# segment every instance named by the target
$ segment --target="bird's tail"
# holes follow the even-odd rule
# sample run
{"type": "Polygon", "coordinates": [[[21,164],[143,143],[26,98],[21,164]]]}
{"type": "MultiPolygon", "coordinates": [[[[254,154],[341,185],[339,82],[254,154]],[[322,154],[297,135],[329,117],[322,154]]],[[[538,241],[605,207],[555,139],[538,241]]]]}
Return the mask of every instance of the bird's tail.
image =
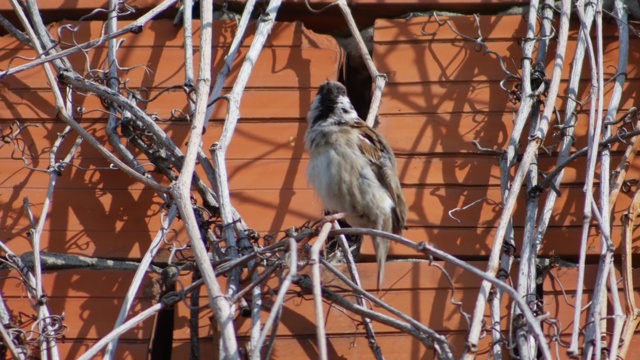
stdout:
{"type": "Polygon", "coordinates": [[[376,237],[372,237],[374,247],[378,266],[378,290],[382,289],[382,284],[384,279],[385,265],[390,245],[389,240],[376,237]]]}

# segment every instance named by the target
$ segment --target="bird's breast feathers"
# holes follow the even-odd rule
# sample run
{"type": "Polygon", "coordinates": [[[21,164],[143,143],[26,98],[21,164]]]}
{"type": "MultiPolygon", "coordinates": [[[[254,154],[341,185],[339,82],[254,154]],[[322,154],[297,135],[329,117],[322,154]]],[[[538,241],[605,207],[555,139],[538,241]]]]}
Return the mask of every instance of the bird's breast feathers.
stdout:
{"type": "Polygon", "coordinates": [[[352,215],[359,215],[369,218],[378,216],[377,212],[389,213],[395,205],[388,192],[380,183],[376,177],[367,158],[363,155],[355,148],[327,146],[312,152],[307,171],[307,177],[326,208],[336,212],[346,212],[352,215]]]}

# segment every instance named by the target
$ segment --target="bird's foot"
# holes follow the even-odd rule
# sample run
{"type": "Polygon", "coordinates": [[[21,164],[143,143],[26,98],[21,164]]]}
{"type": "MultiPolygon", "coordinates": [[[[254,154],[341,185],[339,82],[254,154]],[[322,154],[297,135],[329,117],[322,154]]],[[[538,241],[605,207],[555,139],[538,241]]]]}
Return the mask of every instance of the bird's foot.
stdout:
{"type": "Polygon", "coordinates": [[[319,225],[320,226],[324,225],[326,223],[332,223],[338,220],[344,219],[346,215],[346,213],[342,212],[340,213],[338,213],[324,216],[320,222],[319,225]]]}

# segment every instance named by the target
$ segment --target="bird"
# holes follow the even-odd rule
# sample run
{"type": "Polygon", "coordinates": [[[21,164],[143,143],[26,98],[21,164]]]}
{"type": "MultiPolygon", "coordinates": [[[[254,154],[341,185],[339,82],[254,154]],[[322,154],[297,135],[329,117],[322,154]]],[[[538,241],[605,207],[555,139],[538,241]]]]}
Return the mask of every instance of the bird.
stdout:
{"type": "MultiPolygon", "coordinates": [[[[398,177],[394,153],[388,144],[377,132],[358,116],[347,94],[347,89],[340,82],[328,81],[320,85],[307,114],[308,124],[304,139],[306,149],[309,154],[307,173],[309,182],[327,210],[343,215],[345,219],[351,226],[379,230],[401,235],[406,225],[407,208],[398,177]]],[[[372,236],[378,269],[378,290],[382,288],[385,266],[389,248],[389,240],[372,236]]]]}

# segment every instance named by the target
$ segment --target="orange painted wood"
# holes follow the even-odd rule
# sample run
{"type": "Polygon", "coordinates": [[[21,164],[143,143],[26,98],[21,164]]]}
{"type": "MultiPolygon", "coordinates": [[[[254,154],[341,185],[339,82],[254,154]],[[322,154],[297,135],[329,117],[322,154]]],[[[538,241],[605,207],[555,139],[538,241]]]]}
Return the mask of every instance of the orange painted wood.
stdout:
{"type": "MultiPolygon", "coordinates": [[[[495,235],[496,228],[415,227],[411,227],[402,234],[407,238],[416,242],[424,241],[441,250],[456,256],[469,257],[488,256],[491,250],[495,235]]],[[[541,244],[540,255],[547,256],[563,256],[574,257],[579,251],[582,228],[577,226],[569,227],[552,227],[548,228],[541,244]]],[[[408,258],[423,257],[425,256],[409,248],[392,242],[388,258],[408,258]]],[[[589,232],[587,246],[587,255],[596,256],[600,254],[600,233],[596,227],[592,226],[589,232]]],[[[366,236],[360,250],[360,255],[363,261],[373,261],[375,253],[371,241],[366,236]]],[[[621,226],[613,226],[611,235],[616,254],[620,254],[620,249],[622,230],[621,226]]],[[[516,254],[520,253],[522,247],[523,233],[523,227],[516,227],[515,232],[516,254]]],[[[640,228],[635,228],[634,233],[634,242],[632,246],[633,254],[640,254],[640,228]]]]}
{"type": "MultiPolygon", "coordinates": [[[[277,89],[268,90],[262,89],[249,89],[244,92],[240,109],[243,119],[277,120],[282,119],[304,119],[307,113],[312,100],[316,93],[316,89],[303,89],[299,90],[277,89]],[[254,104],[262,104],[259,108],[254,104]]],[[[0,87],[0,96],[7,99],[6,107],[0,108],[0,122],[18,120],[22,122],[43,119],[55,119],[56,114],[52,92],[46,91],[35,92],[24,90],[14,90],[0,87]]],[[[178,116],[188,112],[186,95],[182,92],[165,92],[153,101],[142,108],[149,113],[154,113],[162,120],[169,120],[176,111],[178,116]]],[[[74,117],[88,120],[93,119],[107,120],[99,99],[93,96],[89,97],[76,96],[74,100],[75,110],[74,117]]],[[[213,118],[219,120],[224,119],[226,112],[226,107],[220,104],[213,113],[213,118]]],[[[152,98],[160,92],[156,90],[150,92],[149,98],[152,98]]]]}
{"type": "MultiPolygon", "coordinates": [[[[276,47],[263,52],[259,57],[247,84],[247,88],[279,87],[294,88],[315,88],[327,79],[336,77],[340,54],[337,49],[326,49],[291,47],[276,47]],[[317,65],[312,69],[308,65],[312,63],[317,65]]],[[[143,87],[147,89],[159,89],[171,86],[180,86],[184,84],[184,52],[183,48],[153,46],[155,47],[125,47],[118,51],[119,66],[133,69],[126,72],[122,71],[119,75],[122,80],[127,80],[127,87],[136,89],[143,87]],[[149,72],[148,69],[157,69],[149,72]]],[[[3,85],[13,90],[40,91],[50,89],[41,67],[4,78],[3,85]]],[[[225,88],[230,89],[234,84],[248,48],[241,48],[225,83],[225,88]]],[[[213,80],[222,68],[228,48],[214,47],[212,57],[213,66],[211,72],[213,80]]],[[[106,48],[101,48],[91,52],[90,64],[91,68],[99,68],[106,55],[106,48]]],[[[82,69],[87,66],[84,55],[77,54],[69,57],[75,69],[82,69]]],[[[11,57],[16,55],[25,56],[22,51],[7,52],[6,60],[0,62],[0,68],[8,68],[11,57]]],[[[194,69],[198,69],[199,59],[199,51],[194,53],[194,69]]],[[[12,62],[12,66],[19,65],[12,62]]]]}
{"type": "MultiPolygon", "coordinates": [[[[484,114],[453,114],[449,116],[423,115],[399,116],[382,116],[378,129],[397,154],[401,179],[405,184],[432,183],[465,183],[474,184],[476,180],[492,184],[496,183],[497,162],[493,157],[480,154],[471,141],[476,140],[483,146],[497,150],[505,149],[511,127],[512,115],[484,114]],[[455,173],[455,177],[448,176],[446,172],[455,173]],[[408,155],[412,158],[403,161],[408,155]],[[451,166],[448,161],[455,161],[451,166]]],[[[307,122],[297,121],[293,122],[273,120],[269,122],[263,121],[242,121],[238,124],[227,154],[228,166],[232,167],[236,164],[245,171],[252,171],[234,160],[245,160],[259,165],[262,160],[280,160],[291,163],[287,168],[287,177],[291,176],[293,169],[303,170],[306,165],[295,160],[309,158],[302,144],[307,122]]],[[[48,122],[36,122],[24,129],[19,137],[25,144],[28,150],[27,157],[31,166],[44,169],[48,166],[50,145],[64,128],[63,124],[48,122]]],[[[21,163],[11,144],[0,147],[0,162],[14,162],[9,171],[0,173],[0,179],[8,178],[13,180],[4,184],[4,180],[0,180],[0,187],[6,187],[15,182],[21,182],[25,173],[18,175],[21,163]]],[[[85,143],[80,146],[74,163],[84,168],[105,167],[108,163],[89,145],[85,143]]],[[[176,144],[185,152],[189,126],[187,122],[175,122],[158,124],[176,144]]],[[[206,147],[218,140],[222,129],[222,122],[215,121],[208,124],[203,141],[206,147]]],[[[84,128],[104,142],[107,149],[112,149],[107,143],[104,122],[83,122],[84,128]]],[[[576,143],[574,148],[581,148],[587,145],[585,127],[579,126],[575,134],[576,143]]],[[[539,162],[542,170],[547,172],[555,163],[555,158],[541,154],[539,162]]],[[[115,171],[100,170],[88,172],[95,183],[105,176],[117,176],[115,171]]],[[[579,183],[582,170],[575,173],[570,165],[564,177],[568,183],[579,183]]],[[[72,133],[58,151],[60,156],[65,156],[76,137],[72,133]]],[[[560,140],[553,132],[545,142],[545,146],[550,146],[560,140]]],[[[574,163],[577,169],[582,169],[586,161],[582,158],[574,163]]],[[[619,153],[626,147],[622,144],[614,144],[613,149],[619,153]]],[[[68,168],[60,180],[65,182],[67,170],[75,174],[75,170],[68,168]]],[[[139,152],[133,151],[143,163],[147,163],[139,152]]],[[[29,176],[45,179],[46,175],[35,174],[29,176]]],[[[12,130],[6,123],[3,127],[5,133],[12,130]]],[[[637,166],[633,166],[629,177],[634,176],[637,166]]],[[[125,181],[128,186],[135,186],[129,181],[125,181]]],[[[301,186],[306,185],[303,179],[301,186]]]]}
{"type": "MultiPolygon", "coordinates": [[[[102,258],[141,259],[158,231],[149,231],[143,232],[133,231],[115,232],[111,231],[77,230],[70,230],[44,230],[41,239],[41,251],[100,257],[102,258]]],[[[18,254],[33,251],[32,244],[25,231],[2,232],[3,240],[8,247],[18,254]]],[[[170,235],[171,241],[186,241],[186,233],[179,227],[177,237],[172,231],[170,235]]],[[[160,252],[166,251],[166,246],[162,245],[160,252]]]]}
{"type": "MultiPolygon", "coordinates": [[[[460,308],[450,302],[452,292],[446,278],[438,267],[407,262],[389,263],[383,292],[373,292],[386,303],[413,317],[425,325],[437,331],[465,331],[467,326],[466,322],[459,312],[460,308]]],[[[281,321],[278,331],[278,336],[295,336],[314,335],[316,330],[311,296],[298,297],[294,295],[286,298],[281,321]]],[[[363,334],[363,329],[354,322],[352,314],[346,314],[343,310],[325,303],[324,307],[327,335],[363,334]]],[[[446,268],[454,278],[454,284],[461,283],[465,285],[456,288],[452,295],[458,301],[463,301],[462,310],[468,312],[472,310],[474,302],[462,300],[476,298],[480,282],[474,275],[446,265],[446,268]]],[[[187,324],[188,310],[182,303],[177,306],[175,339],[185,339],[189,337],[187,324]]],[[[363,287],[373,291],[376,285],[376,264],[358,264],[359,272],[363,278],[363,287]]],[[[213,334],[209,320],[211,314],[207,309],[200,313],[200,323],[199,336],[204,337],[213,334]]],[[[250,319],[239,316],[236,320],[236,329],[239,336],[249,336],[250,319]]],[[[323,284],[338,286],[342,284],[327,271],[323,269],[323,284]]],[[[374,324],[375,333],[399,333],[395,329],[383,324],[374,324]]],[[[262,321],[266,320],[269,312],[266,310],[261,313],[262,321]]],[[[374,310],[387,314],[386,310],[373,306],[374,310]]],[[[507,307],[508,299],[504,298],[503,306],[507,307]]],[[[334,289],[340,292],[340,287],[334,289]]],[[[298,288],[294,285],[291,290],[298,288]]]]}
{"type": "MultiPolygon", "coordinates": [[[[559,321],[558,331],[562,334],[568,335],[572,334],[574,307],[576,303],[575,292],[568,294],[566,299],[562,294],[557,293],[544,295],[543,300],[545,303],[545,311],[549,311],[549,317],[559,321]]],[[[581,328],[585,327],[590,308],[586,308],[580,315],[580,320],[581,328]]],[[[586,307],[588,303],[592,300],[592,294],[590,293],[582,296],[582,308],[586,307]]],[[[608,315],[613,317],[613,310],[611,301],[611,295],[608,295],[608,315]]],[[[621,305],[624,313],[626,303],[623,292],[621,290],[619,293],[621,305]]],[[[608,334],[613,328],[613,321],[608,318],[607,322],[608,334]]],[[[610,343],[610,338],[608,335],[605,340],[610,343]]],[[[636,303],[640,297],[636,296],[636,303]]],[[[549,326],[544,327],[549,329],[549,326]]]]}
{"type": "MultiPolygon", "coordinates": [[[[157,213],[160,203],[151,190],[108,190],[78,189],[73,191],[61,189],[55,195],[47,225],[51,231],[65,229],[105,231],[151,231],[159,228],[154,217],[157,213]],[[132,206],[149,209],[146,214],[129,212],[124,216],[122,211],[132,206]],[[73,196],[81,196],[85,201],[78,203],[73,196]]],[[[501,209],[494,203],[485,200],[466,210],[456,211],[452,214],[459,222],[447,214],[451,211],[486,197],[490,199],[500,200],[500,190],[496,187],[487,188],[454,186],[444,187],[434,187],[408,188],[402,189],[409,207],[408,226],[469,227],[495,227],[501,209]]],[[[300,225],[310,219],[316,219],[321,216],[320,203],[311,189],[292,190],[240,190],[231,192],[232,202],[252,227],[258,231],[284,229],[294,225],[300,225]],[[264,216],[265,212],[272,215],[264,216]]],[[[582,220],[581,206],[583,199],[581,187],[564,188],[554,207],[550,225],[580,225],[582,220]]],[[[0,205],[6,210],[5,231],[26,231],[28,223],[24,216],[21,197],[0,205]]],[[[614,225],[619,223],[619,217],[629,206],[630,196],[623,193],[616,204],[613,215],[614,225]]],[[[44,199],[45,190],[35,189],[27,193],[34,210],[38,210],[44,199]]],[[[514,215],[515,226],[522,226],[524,217],[523,197],[514,215]]]]}
{"type": "MultiPolygon", "coordinates": [[[[144,341],[122,340],[118,342],[114,358],[125,360],[135,360],[147,358],[150,345],[150,340],[144,341]]],[[[95,345],[95,341],[89,341],[82,339],[71,341],[58,342],[57,345],[60,353],[61,359],[67,359],[69,360],[76,359],[88,350],[91,346],[95,345]]],[[[104,355],[104,352],[99,352],[93,359],[103,359],[104,355]]]]}
{"type": "MultiPolygon", "coordinates": [[[[474,139],[483,147],[496,150],[506,150],[516,113],[493,113],[475,112],[477,113],[431,114],[409,114],[395,115],[391,114],[380,116],[380,124],[378,130],[385,138],[397,154],[414,154],[447,153],[458,154],[465,157],[479,152],[472,143],[474,139]]],[[[587,146],[587,128],[584,124],[588,122],[586,115],[578,116],[580,126],[576,127],[574,135],[575,141],[574,148],[579,149],[587,146]]],[[[555,130],[550,130],[544,143],[546,147],[555,144],[561,139],[560,134],[555,130]]],[[[613,144],[613,150],[624,151],[625,145],[613,144]]],[[[521,141],[526,145],[527,141],[524,137],[521,141]]],[[[541,160],[545,158],[544,154],[540,156],[541,160]]]]}
{"type": "MultiPolygon", "coordinates": [[[[577,267],[568,268],[566,267],[559,267],[551,270],[550,274],[545,276],[543,284],[543,298],[545,305],[545,311],[549,312],[551,318],[555,318],[559,320],[559,331],[563,334],[570,335],[573,324],[573,318],[575,299],[575,294],[577,286],[578,271],[577,267]]],[[[597,264],[585,265],[584,290],[582,301],[583,308],[591,301],[598,268],[597,264]]],[[[640,275],[636,272],[632,272],[634,287],[634,297],[637,304],[640,300],[640,275]]],[[[624,313],[626,306],[626,300],[623,289],[623,284],[619,281],[618,286],[621,305],[624,313]]],[[[589,310],[588,308],[581,313],[580,323],[585,325],[589,310]]],[[[612,304],[612,298],[610,293],[607,298],[609,315],[613,315],[612,304]]],[[[613,323],[610,318],[607,322],[608,329],[613,329],[613,323]]],[[[616,275],[616,279],[621,279],[620,271],[615,267],[616,275]]],[[[611,340],[607,336],[607,341],[611,340]]]]}
{"type": "MultiPolygon", "coordinates": [[[[268,48],[275,47],[291,47],[337,49],[335,41],[329,36],[315,33],[305,28],[301,22],[276,22],[264,45],[268,48]]],[[[182,48],[184,39],[183,27],[173,26],[173,19],[157,19],[146,23],[139,34],[128,33],[118,38],[126,41],[119,47],[146,47],[153,46],[182,48]]],[[[101,37],[104,21],[62,21],[51,25],[50,32],[55,39],[61,39],[63,48],[75,43],[79,44],[101,37]],[[73,27],[76,31],[72,32],[69,27],[73,27]]],[[[231,43],[237,27],[236,21],[216,20],[213,24],[212,46],[217,47],[228,47],[231,43]]],[[[0,46],[7,49],[17,48],[26,49],[26,47],[10,36],[2,36],[0,40],[0,46]]],[[[252,20],[248,28],[242,46],[249,47],[255,34],[256,21],[252,20]]],[[[200,42],[199,32],[200,28],[200,21],[196,18],[192,23],[193,35],[193,45],[197,48],[200,42]]],[[[119,30],[131,24],[132,20],[122,20],[118,22],[119,30]]],[[[92,9],[99,6],[92,1],[80,0],[90,4],[92,9]]],[[[60,3],[60,0],[53,0],[47,4],[60,3]]],[[[156,0],[134,0],[133,3],[143,1],[158,1],[156,0]]],[[[0,12],[4,4],[0,4],[0,12]]]]}
{"type": "MultiPolygon", "coordinates": [[[[44,271],[43,276],[43,291],[48,298],[93,298],[118,299],[124,296],[127,292],[134,275],[133,271],[110,270],[66,269],[68,270],[44,271]],[[100,284],[99,288],[95,284],[100,284]]],[[[0,286],[3,298],[25,298],[27,293],[22,283],[17,280],[17,272],[3,270],[0,279],[0,286]]],[[[151,279],[156,275],[144,276],[142,284],[136,298],[143,300],[155,300],[159,292],[159,284],[151,279]]]]}
{"type": "MultiPolygon", "coordinates": [[[[626,359],[635,359],[636,357],[638,346],[640,346],[640,332],[635,332],[631,339],[629,350],[627,353],[626,359]]],[[[565,347],[559,347],[558,355],[557,360],[569,360],[573,359],[567,354],[565,347]]],[[[561,334],[559,340],[568,346],[571,340],[571,334],[561,334]]],[[[604,334],[603,335],[609,346],[610,343],[610,333],[604,334]]],[[[583,333],[579,334],[580,343],[582,343],[583,333]]],[[[580,352],[578,356],[582,356],[582,352],[580,352]]],[[[546,327],[544,330],[547,331],[546,327]]],[[[617,357],[620,358],[619,354],[617,357]]]]}
{"type": "MultiPolygon", "coordinates": [[[[303,139],[306,128],[306,121],[281,121],[280,118],[267,121],[240,121],[237,127],[227,153],[227,159],[276,159],[308,157],[303,145],[303,139]]],[[[48,165],[49,151],[51,145],[55,140],[58,133],[63,131],[65,126],[59,122],[55,122],[46,121],[26,122],[22,125],[30,125],[21,131],[19,139],[27,145],[27,157],[30,161],[41,158],[46,160],[31,165],[46,169],[48,165]]],[[[159,126],[184,153],[186,146],[190,124],[186,121],[174,121],[166,123],[158,123],[159,126]]],[[[107,149],[112,150],[107,141],[104,122],[84,121],[80,124],[91,134],[98,138],[107,149]]],[[[93,160],[104,158],[92,147],[85,142],[78,150],[76,159],[82,159],[79,166],[90,167],[93,160]]],[[[219,139],[224,124],[220,121],[208,122],[202,143],[209,146],[219,139]]],[[[13,146],[5,145],[0,150],[0,159],[14,159],[21,154],[13,153],[13,146]]],[[[74,141],[76,136],[72,132],[59,149],[59,156],[66,155],[74,141]]],[[[15,131],[18,127],[10,128],[10,123],[2,123],[3,134],[15,131]]],[[[133,153],[139,155],[139,150],[133,153]]]]}
{"type": "MultiPolygon", "coordinates": [[[[543,286],[543,292],[546,294],[561,293],[563,289],[569,292],[575,291],[577,287],[578,271],[577,267],[556,267],[551,270],[551,275],[545,276],[543,286]]],[[[594,283],[598,270],[597,264],[587,264],[585,267],[585,275],[584,290],[587,292],[592,292],[594,288],[594,283]]],[[[634,282],[634,288],[636,291],[640,291],[640,274],[634,271],[632,274],[634,282]]],[[[616,278],[620,278],[621,276],[618,268],[616,266],[616,278]]],[[[623,283],[618,284],[619,289],[623,289],[623,283]]]]}
{"type": "MultiPolygon", "coordinates": [[[[386,358],[399,359],[437,359],[434,350],[426,347],[418,340],[410,336],[402,334],[376,334],[376,341],[386,358]]],[[[327,336],[327,348],[329,359],[372,359],[373,355],[364,336],[360,335],[327,336]]],[[[281,336],[276,339],[271,359],[308,359],[317,358],[318,354],[315,336],[305,336],[287,337],[281,336]]],[[[454,356],[461,354],[464,346],[465,338],[463,333],[440,333],[447,338],[454,356]]],[[[172,352],[172,359],[183,359],[189,356],[189,342],[184,340],[175,340],[172,352]]],[[[202,354],[216,353],[217,347],[210,338],[201,338],[199,343],[202,354]]],[[[480,341],[478,352],[479,356],[487,355],[490,347],[490,337],[485,336],[480,341]]],[[[240,337],[239,341],[241,345],[249,341],[240,337]]]]}
{"type": "MultiPolygon", "coordinates": [[[[377,19],[375,23],[374,40],[375,45],[379,43],[433,41],[461,39],[448,25],[438,27],[438,19],[441,23],[448,21],[456,31],[474,38],[478,36],[478,26],[472,16],[446,16],[440,15],[436,18],[432,17],[416,17],[406,20],[401,18],[393,19],[377,19]]],[[[480,15],[478,19],[483,38],[486,41],[507,39],[522,38],[526,35],[526,20],[520,15],[480,15]]],[[[605,35],[610,36],[617,32],[616,25],[608,25],[603,28],[605,35]]],[[[570,35],[576,36],[578,28],[572,25],[570,35]]],[[[477,0],[472,3],[478,4],[477,0]]]]}
{"type": "MultiPolygon", "coordinates": [[[[156,216],[161,204],[151,190],[127,190],[76,189],[72,190],[60,189],[55,193],[43,240],[43,250],[88,254],[99,256],[121,254],[139,256],[147,250],[147,245],[161,226],[156,216]],[[148,209],[146,213],[125,211],[133,207],[148,209]],[[79,196],[83,202],[75,201],[79,196]]],[[[476,251],[469,247],[464,248],[460,253],[474,255],[483,254],[493,241],[490,235],[497,223],[500,208],[486,200],[466,210],[452,213],[460,223],[447,215],[449,211],[485,197],[500,199],[500,188],[462,187],[446,187],[405,188],[403,192],[409,205],[408,224],[416,233],[408,233],[413,240],[435,241],[449,248],[465,239],[477,239],[476,251]]],[[[250,226],[261,233],[274,233],[277,239],[282,233],[274,232],[294,226],[300,226],[308,220],[318,220],[321,216],[321,204],[311,189],[292,190],[238,190],[231,193],[232,202],[250,226]]],[[[2,227],[0,236],[13,246],[25,251],[31,250],[30,243],[25,236],[30,226],[23,210],[22,197],[0,204],[3,209],[2,227]]],[[[581,187],[564,189],[554,208],[550,223],[552,227],[563,226],[579,227],[582,220],[581,205],[583,201],[581,187]]],[[[23,194],[28,196],[34,212],[38,214],[45,193],[44,189],[29,189],[23,194]]],[[[613,225],[619,224],[619,217],[629,205],[629,194],[622,194],[616,205],[613,216],[613,225]]],[[[549,243],[548,251],[558,250],[563,253],[570,252],[576,242],[571,241],[557,246],[549,243]]],[[[522,198],[513,218],[515,226],[521,227],[524,219],[522,198]]],[[[184,245],[187,241],[180,222],[174,224],[176,240],[184,245]]],[[[562,237],[569,239],[575,238],[575,228],[562,237]]]]}
{"type": "MultiPolygon", "coordinates": [[[[400,84],[391,83],[386,86],[383,92],[383,100],[380,107],[380,114],[387,115],[416,114],[438,114],[463,112],[467,113],[490,112],[515,112],[518,108],[510,103],[507,93],[500,88],[499,82],[438,82],[434,83],[400,84]]],[[[637,81],[630,80],[623,91],[619,109],[626,110],[634,106],[633,97],[639,85],[637,81]]],[[[585,99],[589,92],[588,83],[583,81],[578,94],[578,99],[585,99]]],[[[613,84],[609,83],[605,88],[605,104],[609,103],[613,84]]],[[[559,109],[564,109],[568,100],[561,96],[555,106],[559,109]]],[[[559,94],[565,94],[567,89],[567,83],[563,82],[559,87],[559,94]]],[[[583,117],[587,118],[589,112],[584,112],[583,117]]],[[[583,107],[583,111],[588,108],[588,103],[583,107]]]]}
{"type": "MultiPolygon", "coordinates": [[[[37,5],[39,8],[46,11],[57,10],[80,9],[89,11],[98,7],[107,8],[108,1],[102,1],[80,0],[70,4],[62,0],[54,0],[37,5]]],[[[475,0],[437,0],[430,4],[443,6],[460,5],[474,5],[479,3],[475,0]]],[[[145,9],[153,7],[163,2],[159,0],[132,0],[127,4],[139,9],[145,9]]],[[[513,0],[492,0],[483,3],[484,6],[501,6],[501,7],[520,4],[520,2],[513,0]]],[[[384,0],[384,6],[405,5],[416,5],[416,1],[402,0],[384,0]]],[[[370,0],[358,0],[356,5],[380,5],[380,1],[370,0]]],[[[284,0],[283,5],[302,5],[305,3],[301,0],[284,0]]],[[[11,6],[3,3],[0,7],[0,11],[5,11],[12,10],[11,6]]],[[[325,0],[314,3],[326,5],[331,3],[331,1],[325,0]]],[[[223,1],[217,0],[215,4],[221,4],[223,1]]]]}
{"type": "MultiPolygon", "coordinates": [[[[499,158],[480,155],[471,155],[464,157],[446,155],[444,156],[422,156],[398,157],[397,162],[400,181],[404,186],[439,185],[463,184],[469,186],[499,185],[499,158]]],[[[281,190],[309,189],[306,173],[308,162],[307,158],[273,159],[257,159],[232,159],[227,161],[227,170],[231,189],[236,190],[281,190]]],[[[79,188],[94,189],[100,188],[117,190],[142,189],[143,185],[132,180],[127,174],[109,167],[108,161],[100,159],[83,159],[69,165],[56,183],[56,189],[75,189],[79,188]]],[[[27,169],[21,161],[0,159],[0,168],[4,169],[0,175],[0,189],[25,188],[45,188],[49,181],[49,173],[27,169]]],[[[586,169],[586,158],[580,158],[567,167],[563,179],[563,184],[572,185],[584,183],[586,169]]],[[[547,173],[555,167],[556,158],[541,158],[538,163],[541,172],[547,173]]],[[[627,174],[628,179],[640,178],[640,168],[632,165],[627,174]]],[[[153,172],[153,166],[147,166],[157,180],[166,185],[170,184],[162,175],[153,172]]],[[[33,164],[42,170],[46,169],[48,159],[36,159],[33,164]]],[[[202,170],[197,172],[207,184],[206,176],[202,170]]],[[[619,163],[620,157],[615,156],[611,159],[613,164],[619,163]]],[[[599,166],[596,170],[596,180],[600,173],[599,166]]],[[[148,161],[141,159],[143,164],[148,161]]]]}
{"type": "MultiPolygon", "coordinates": [[[[107,8],[108,1],[78,0],[71,4],[63,0],[53,0],[44,2],[42,4],[38,3],[38,8],[42,10],[65,10],[81,8],[82,9],[94,9],[97,7],[107,8]]],[[[155,6],[162,2],[159,0],[132,0],[128,5],[138,8],[155,6]]],[[[13,10],[9,3],[0,4],[0,11],[13,10]]]]}
{"type": "MultiPolygon", "coordinates": [[[[387,74],[391,83],[446,82],[452,82],[463,81],[467,82],[498,81],[505,79],[506,75],[501,68],[499,61],[492,55],[485,55],[483,51],[477,52],[472,42],[459,40],[452,43],[432,41],[425,39],[416,43],[414,39],[407,39],[407,43],[376,43],[373,49],[373,55],[378,71],[387,74]]],[[[515,38],[497,41],[487,38],[487,45],[500,56],[505,66],[511,73],[520,75],[521,70],[514,65],[520,66],[522,55],[522,49],[516,42],[515,38]]],[[[603,51],[604,69],[604,75],[607,80],[615,75],[618,62],[619,45],[617,39],[608,39],[603,51]]],[[[628,75],[627,79],[638,79],[639,71],[637,64],[639,60],[640,52],[630,52],[628,75]]],[[[553,68],[553,57],[546,61],[546,73],[551,76],[553,68]]],[[[571,67],[564,65],[561,78],[565,80],[569,78],[571,67]]],[[[567,45],[567,54],[575,53],[576,41],[570,41],[567,45]]],[[[587,80],[591,78],[589,67],[584,67],[581,78],[587,80]]],[[[640,42],[636,39],[629,45],[636,48],[640,46],[640,42]]],[[[555,54],[555,49],[551,48],[548,53],[555,54]]]]}
{"type": "MultiPolygon", "coordinates": [[[[64,315],[64,322],[68,327],[66,334],[66,339],[90,339],[97,340],[105,336],[112,330],[122,304],[122,298],[49,298],[47,302],[51,314],[64,315]]],[[[9,298],[4,300],[8,308],[16,315],[23,313],[18,317],[24,321],[25,326],[32,324],[31,316],[36,314],[27,298],[9,298]]],[[[153,326],[153,321],[151,319],[137,325],[131,330],[122,335],[122,339],[145,340],[150,338],[153,326]]],[[[134,300],[130,316],[137,314],[141,311],[153,305],[150,300],[134,300]]]]}

